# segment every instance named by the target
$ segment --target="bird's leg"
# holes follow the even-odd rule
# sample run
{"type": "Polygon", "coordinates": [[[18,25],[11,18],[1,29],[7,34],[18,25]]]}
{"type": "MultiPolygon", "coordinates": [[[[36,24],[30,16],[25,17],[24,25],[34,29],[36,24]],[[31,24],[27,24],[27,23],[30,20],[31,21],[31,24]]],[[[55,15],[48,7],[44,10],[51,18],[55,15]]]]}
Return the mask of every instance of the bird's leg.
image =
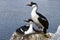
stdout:
{"type": "Polygon", "coordinates": [[[46,35],[47,30],[45,27],[43,30],[43,31],[46,35]]]}

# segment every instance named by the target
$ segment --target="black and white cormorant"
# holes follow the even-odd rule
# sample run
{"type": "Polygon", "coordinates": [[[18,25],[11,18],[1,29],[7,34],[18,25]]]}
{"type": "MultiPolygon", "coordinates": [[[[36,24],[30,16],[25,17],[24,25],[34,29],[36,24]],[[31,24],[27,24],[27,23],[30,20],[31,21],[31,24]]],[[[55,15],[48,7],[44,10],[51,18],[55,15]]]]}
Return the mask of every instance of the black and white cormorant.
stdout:
{"type": "Polygon", "coordinates": [[[17,33],[26,34],[24,35],[28,34],[35,33],[35,30],[33,26],[33,21],[30,19],[24,20],[29,23],[26,25],[24,25],[16,29],[16,31],[17,33]]]}
{"type": "Polygon", "coordinates": [[[32,10],[31,15],[32,19],[34,22],[38,27],[39,28],[43,28],[43,32],[46,33],[47,30],[49,25],[48,20],[45,18],[47,17],[45,17],[41,14],[37,12],[38,6],[36,3],[32,2],[26,5],[32,7],[32,10]]]}

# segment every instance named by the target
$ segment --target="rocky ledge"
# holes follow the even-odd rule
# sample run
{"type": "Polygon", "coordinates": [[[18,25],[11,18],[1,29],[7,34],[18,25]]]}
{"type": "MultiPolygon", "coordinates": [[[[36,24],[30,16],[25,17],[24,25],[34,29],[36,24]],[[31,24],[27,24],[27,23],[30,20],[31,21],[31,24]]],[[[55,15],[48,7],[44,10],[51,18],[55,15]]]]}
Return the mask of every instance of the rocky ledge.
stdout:
{"type": "Polygon", "coordinates": [[[49,40],[50,38],[50,36],[48,35],[44,36],[44,34],[40,33],[39,34],[37,33],[27,35],[23,36],[21,36],[23,35],[15,32],[14,32],[11,37],[10,40],[49,40]]]}

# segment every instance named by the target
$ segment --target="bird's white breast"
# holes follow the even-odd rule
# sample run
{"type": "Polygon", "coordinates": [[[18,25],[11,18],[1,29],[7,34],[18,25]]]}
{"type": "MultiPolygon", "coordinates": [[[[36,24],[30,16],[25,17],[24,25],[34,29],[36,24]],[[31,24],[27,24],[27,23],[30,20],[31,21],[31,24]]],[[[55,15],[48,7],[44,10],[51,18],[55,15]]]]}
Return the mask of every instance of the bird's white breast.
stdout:
{"type": "Polygon", "coordinates": [[[38,18],[40,17],[35,13],[37,12],[32,11],[31,14],[32,19],[35,23],[36,25],[37,23],[38,27],[43,27],[43,25],[39,22],[38,18]]]}
{"type": "Polygon", "coordinates": [[[25,31],[25,34],[35,33],[35,31],[33,29],[33,25],[32,23],[27,31],[25,31]]]}
{"type": "Polygon", "coordinates": [[[39,24],[38,18],[39,16],[34,12],[32,12],[31,15],[33,21],[37,24],[39,24]]]}
{"type": "Polygon", "coordinates": [[[43,27],[43,25],[39,22],[38,18],[41,17],[36,14],[37,8],[37,6],[36,6],[32,9],[31,16],[32,19],[35,23],[36,24],[40,27],[43,27]]]}

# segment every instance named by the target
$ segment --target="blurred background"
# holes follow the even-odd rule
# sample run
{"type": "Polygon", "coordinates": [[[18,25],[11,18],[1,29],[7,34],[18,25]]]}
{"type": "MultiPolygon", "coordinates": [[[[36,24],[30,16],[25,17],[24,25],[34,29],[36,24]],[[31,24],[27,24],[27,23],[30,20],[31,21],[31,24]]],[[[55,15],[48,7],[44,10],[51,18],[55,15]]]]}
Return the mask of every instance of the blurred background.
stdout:
{"type": "Polygon", "coordinates": [[[60,25],[60,0],[0,0],[0,40],[9,40],[13,32],[19,27],[23,25],[25,25],[24,19],[29,18],[30,18],[30,14],[32,9],[29,7],[25,5],[32,1],[37,3],[38,5],[38,12],[42,14],[48,19],[49,23],[49,27],[48,32],[53,32],[54,33],[57,29],[58,25],[60,25]]]}

